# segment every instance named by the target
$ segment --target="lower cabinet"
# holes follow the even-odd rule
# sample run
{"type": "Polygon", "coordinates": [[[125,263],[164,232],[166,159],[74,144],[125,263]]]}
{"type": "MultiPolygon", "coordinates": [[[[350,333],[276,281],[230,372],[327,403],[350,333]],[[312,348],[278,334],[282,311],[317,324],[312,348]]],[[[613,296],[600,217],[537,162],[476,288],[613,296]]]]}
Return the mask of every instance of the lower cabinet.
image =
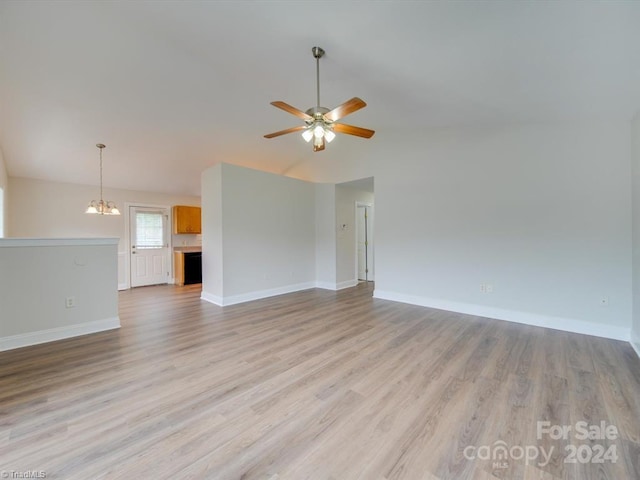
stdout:
{"type": "Polygon", "coordinates": [[[180,286],[185,285],[202,283],[202,252],[174,252],[174,266],[175,284],[180,286]]]}
{"type": "Polygon", "coordinates": [[[184,256],[183,252],[174,252],[174,280],[176,285],[180,286],[184,286],[184,256]]]}

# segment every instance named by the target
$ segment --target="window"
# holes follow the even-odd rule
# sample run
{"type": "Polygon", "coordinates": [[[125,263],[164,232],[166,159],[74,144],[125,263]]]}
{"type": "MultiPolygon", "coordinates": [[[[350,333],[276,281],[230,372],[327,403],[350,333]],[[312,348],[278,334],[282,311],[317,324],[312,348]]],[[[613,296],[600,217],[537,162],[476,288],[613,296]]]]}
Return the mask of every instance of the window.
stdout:
{"type": "Polygon", "coordinates": [[[160,212],[138,212],[136,214],[136,248],[161,248],[165,246],[164,233],[164,215],[160,212]]]}

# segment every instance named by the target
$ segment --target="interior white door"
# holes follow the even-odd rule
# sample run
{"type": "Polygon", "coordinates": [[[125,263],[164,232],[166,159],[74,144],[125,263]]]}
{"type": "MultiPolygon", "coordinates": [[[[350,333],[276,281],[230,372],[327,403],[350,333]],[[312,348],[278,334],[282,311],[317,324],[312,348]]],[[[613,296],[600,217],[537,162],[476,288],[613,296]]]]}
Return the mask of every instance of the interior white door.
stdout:
{"type": "Polygon", "coordinates": [[[371,216],[372,210],[370,206],[358,205],[356,210],[357,214],[356,228],[357,232],[357,250],[358,280],[370,281],[374,281],[373,268],[373,247],[372,220],[371,216]]]}
{"type": "Polygon", "coordinates": [[[168,283],[170,259],[168,244],[168,210],[159,208],[135,207],[131,206],[129,211],[130,223],[130,240],[131,250],[130,254],[131,276],[131,287],[168,283]]]}

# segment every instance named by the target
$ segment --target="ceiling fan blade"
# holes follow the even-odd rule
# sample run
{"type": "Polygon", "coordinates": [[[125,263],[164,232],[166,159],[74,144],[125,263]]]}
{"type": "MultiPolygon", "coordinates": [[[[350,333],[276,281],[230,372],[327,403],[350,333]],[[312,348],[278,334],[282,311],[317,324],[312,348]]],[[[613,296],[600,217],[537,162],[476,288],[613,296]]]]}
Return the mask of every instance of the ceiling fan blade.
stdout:
{"type": "Polygon", "coordinates": [[[314,143],[313,151],[316,152],[321,151],[325,149],[325,141],[323,137],[322,142],[322,144],[318,146],[317,147],[314,143]]]}
{"type": "Polygon", "coordinates": [[[299,131],[301,131],[307,128],[307,126],[297,126],[269,134],[263,136],[266,138],[273,138],[282,135],[299,131]]]}
{"type": "Polygon", "coordinates": [[[366,106],[366,103],[358,97],[354,97],[335,108],[324,115],[324,118],[329,121],[332,122],[336,121],[366,106]]]}
{"type": "Polygon", "coordinates": [[[368,129],[350,125],[337,123],[333,124],[333,128],[334,132],[343,133],[357,136],[365,138],[370,138],[374,135],[375,131],[368,129]]]}
{"type": "Polygon", "coordinates": [[[294,115],[303,120],[308,121],[313,120],[313,117],[294,107],[284,102],[280,101],[275,101],[270,103],[272,105],[294,115]]]}

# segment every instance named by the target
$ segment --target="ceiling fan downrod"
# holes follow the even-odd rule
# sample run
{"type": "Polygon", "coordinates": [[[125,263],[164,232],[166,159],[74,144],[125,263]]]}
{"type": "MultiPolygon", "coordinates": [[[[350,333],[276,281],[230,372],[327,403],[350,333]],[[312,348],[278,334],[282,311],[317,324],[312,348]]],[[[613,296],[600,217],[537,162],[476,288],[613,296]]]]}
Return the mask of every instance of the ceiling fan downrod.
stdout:
{"type": "Polygon", "coordinates": [[[319,60],[326,52],[320,47],[314,46],[312,50],[313,55],[316,60],[316,68],[317,90],[317,107],[320,107],[320,93],[319,70],[319,60]]]}

